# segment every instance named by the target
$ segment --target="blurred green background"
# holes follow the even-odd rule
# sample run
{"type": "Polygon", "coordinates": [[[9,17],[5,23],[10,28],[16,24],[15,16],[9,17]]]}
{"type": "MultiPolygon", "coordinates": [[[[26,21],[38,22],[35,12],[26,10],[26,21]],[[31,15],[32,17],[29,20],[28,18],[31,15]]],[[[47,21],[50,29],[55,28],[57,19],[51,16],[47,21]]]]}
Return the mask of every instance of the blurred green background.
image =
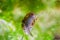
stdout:
{"type": "Polygon", "coordinates": [[[60,0],[0,0],[0,40],[21,40],[22,36],[23,36],[23,40],[54,40],[55,34],[59,34],[60,36],[60,30],[59,32],[60,28],[60,0]],[[22,26],[21,26],[23,18],[24,18],[27,13],[29,13],[30,12],[34,12],[38,17],[38,19],[34,25],[33,30],[32,28],[31,32],[33,35],[33,37],[30,36],[25,34],[25,32],[23,32],[22,26]]]}

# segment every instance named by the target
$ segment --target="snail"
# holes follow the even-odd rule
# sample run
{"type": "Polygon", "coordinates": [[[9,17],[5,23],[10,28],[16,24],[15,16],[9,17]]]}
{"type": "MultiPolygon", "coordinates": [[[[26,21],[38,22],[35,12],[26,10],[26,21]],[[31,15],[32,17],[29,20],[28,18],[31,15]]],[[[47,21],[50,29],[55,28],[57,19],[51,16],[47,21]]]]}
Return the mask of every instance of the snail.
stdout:
{"type": "Polygon", "coordinates": [[[30,31],[32,28],[35,22],[36,18],[35,14],[31,12],[27,14],[22,21],[22,27],[25,33],[29,35],[33,36],[30,31]]]}

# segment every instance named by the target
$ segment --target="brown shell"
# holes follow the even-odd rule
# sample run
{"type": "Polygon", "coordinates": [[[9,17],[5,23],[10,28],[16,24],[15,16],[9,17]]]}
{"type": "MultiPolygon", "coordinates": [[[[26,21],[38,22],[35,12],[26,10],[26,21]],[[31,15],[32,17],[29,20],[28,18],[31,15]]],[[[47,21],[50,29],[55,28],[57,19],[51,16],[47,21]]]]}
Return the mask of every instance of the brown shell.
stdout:
{"type": "MultiPolygon", "coordinates": [[[[34,15],[34,13],[31,13],[31,12],[27,14],[22,21],[22,26],[23,28],[24,24],[29,17],[34,15]]],[[[34,19],[31,25],[34,25],[35,21],[35,19],[34,19]]]]}

